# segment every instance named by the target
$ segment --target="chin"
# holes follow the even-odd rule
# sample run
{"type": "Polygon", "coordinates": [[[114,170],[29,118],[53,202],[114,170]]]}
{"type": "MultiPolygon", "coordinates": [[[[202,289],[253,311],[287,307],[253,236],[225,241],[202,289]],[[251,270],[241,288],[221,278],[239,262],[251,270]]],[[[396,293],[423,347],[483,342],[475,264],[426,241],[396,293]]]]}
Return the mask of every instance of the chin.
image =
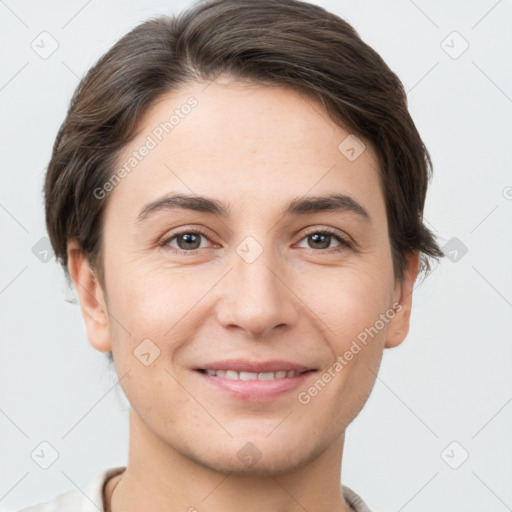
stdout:
{"type": "Polygon", "coordinates": [[[231,473],[250,476],[268,476],[269,473],[275,475],[290,473],[308,464],[324,450],[320,446],[308,446],[308,437],[304,436],[300,442],[292,442],[283,430],[284,435],[273,438],[274,434],[250,435],[235,438],[226,443],[220,443],[210,442],[204,451],[198,452],[196,447],[195,452],[191,457],[198,463],[210,469],[223,474],[231,473]],[[216,444],[218,448],[213,451],[210,449],[216,444]]]}

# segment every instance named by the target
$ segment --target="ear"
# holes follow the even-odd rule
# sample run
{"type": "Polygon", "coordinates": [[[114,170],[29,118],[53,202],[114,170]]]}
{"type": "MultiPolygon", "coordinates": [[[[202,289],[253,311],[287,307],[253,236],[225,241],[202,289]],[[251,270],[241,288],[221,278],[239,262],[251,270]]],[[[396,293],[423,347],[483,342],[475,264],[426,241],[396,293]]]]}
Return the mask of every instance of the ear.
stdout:
{"type": "Polygon", "coordinates": [[[419,267],[419,253],[417,250],[407,258],[407,267],[404,273],[404,277],[402,281],[396,284],[393,296],[393,305],[396,305],[395,311],[395,315],[389,323],[386,337],[385,348],[392,348],[401,344],[408,334],[412,304],[412,294],[419,267]]]}
{"type": "Polygon", "coordinates": [[[107,352],[111,351],[111,340],[108,319],[109,319],[106,302],[99,282],[95,274],[77,241],[73,240],[68,242],[67,251],[69,272],[78,296],[82,313],[84,320],[89,341],[93,347],[102,352],[107,352]]]}

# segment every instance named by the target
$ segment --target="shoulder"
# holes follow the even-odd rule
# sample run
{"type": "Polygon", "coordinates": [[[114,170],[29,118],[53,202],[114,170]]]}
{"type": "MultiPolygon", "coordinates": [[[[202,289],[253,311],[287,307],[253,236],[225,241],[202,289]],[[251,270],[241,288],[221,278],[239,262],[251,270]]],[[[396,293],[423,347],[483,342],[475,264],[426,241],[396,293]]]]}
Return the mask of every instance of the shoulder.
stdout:
{"type": "Polygon", "coordinates": [[[39,503],[22,509],[18,512],[104,512],[103,493],[103,488],[106,482],[112,477],[124,471],[125,467],[115,467],[103,470],[92,478],[83,490],[76,489],[65,492],[57,496],[50,501],[39,503]]]}
{"type": "Polygon", "coordinates": [[[374,510],[371,510],[368,506],[358,494],[353,490],[349,487],[342,485],[343,493],[345,500],[353,512],[378,512],[374,510]]]}
{"type": "Polygon", "coordinates": [[[20,512],[51,512],[72,511],[73,509],[80,510],[79,506],[81,505],[80,501],[82,496],[77,489],[61,494],[52,500],[50,501],[30,506],[19,511],[20,512]]]}

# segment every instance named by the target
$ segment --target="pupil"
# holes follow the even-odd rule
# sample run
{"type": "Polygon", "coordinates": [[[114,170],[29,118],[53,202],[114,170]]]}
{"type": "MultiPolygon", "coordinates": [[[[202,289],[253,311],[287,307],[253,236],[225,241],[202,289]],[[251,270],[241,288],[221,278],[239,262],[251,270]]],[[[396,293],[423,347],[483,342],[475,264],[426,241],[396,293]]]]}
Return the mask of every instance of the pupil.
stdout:
{"type": "Polygon", "coordinates": [[[323,238],[324,239],[323,243],[321,242],[320,241],[321,248],[325,248],[329,247],[330,237],[332,235],[324,234],[314,234],[310,236],[315,240],[313,241],[317,242],[319,238],[323,238]]]}
{"type": "MultiPolygon", "coordinates": [[[[193,243],[194,241],[189,239],[197,238],[196,243],[197,245],[197,240],[199,239],[198,235],[193,233],[189,233],[191,234],[185,234],[178,238],[179,241],[180,239],[185,241],[185,244],[192,242],[193,243]]],[[[184,247],[189,249],[192,248],[194,249],[198,247],[190,247],[190,245],[184,247]]],[[[180,243],[179,242],[180,248],[184,248],[181,246],[184,244],[180,243]]]]}

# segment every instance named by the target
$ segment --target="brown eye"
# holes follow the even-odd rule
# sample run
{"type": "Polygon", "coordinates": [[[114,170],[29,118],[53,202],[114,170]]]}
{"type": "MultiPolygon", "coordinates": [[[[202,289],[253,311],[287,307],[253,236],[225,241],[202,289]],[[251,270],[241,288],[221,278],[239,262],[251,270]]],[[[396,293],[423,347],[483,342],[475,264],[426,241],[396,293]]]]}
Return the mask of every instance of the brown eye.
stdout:
{"type": "Polygon", "coordinates": [[[208,239],[205,233],[197,230],[187,230],[177,233],[175,233],[171,236],[162,241],[160,245],[164,247],[164,248],[175,249],[179,252],[192,252],[197,250],[201,248],[201,237],[208,239]],[[176,239],[177,247],[170,244],[176,239]]]}
{"type": "Polygon", "coordinates": [[[302,240],[308,240],[308,248],[314,250],[324,251],[327,249],[331,249],[338,250],[352,247],[349,241],[345,239],[331,231],[322,230],[324,231],[316,230],[318,231],[313,231],[307,234],[302,240]],[[333,240],[337,241],[339,244],[333,247],[330,247],[333,240]]]}

